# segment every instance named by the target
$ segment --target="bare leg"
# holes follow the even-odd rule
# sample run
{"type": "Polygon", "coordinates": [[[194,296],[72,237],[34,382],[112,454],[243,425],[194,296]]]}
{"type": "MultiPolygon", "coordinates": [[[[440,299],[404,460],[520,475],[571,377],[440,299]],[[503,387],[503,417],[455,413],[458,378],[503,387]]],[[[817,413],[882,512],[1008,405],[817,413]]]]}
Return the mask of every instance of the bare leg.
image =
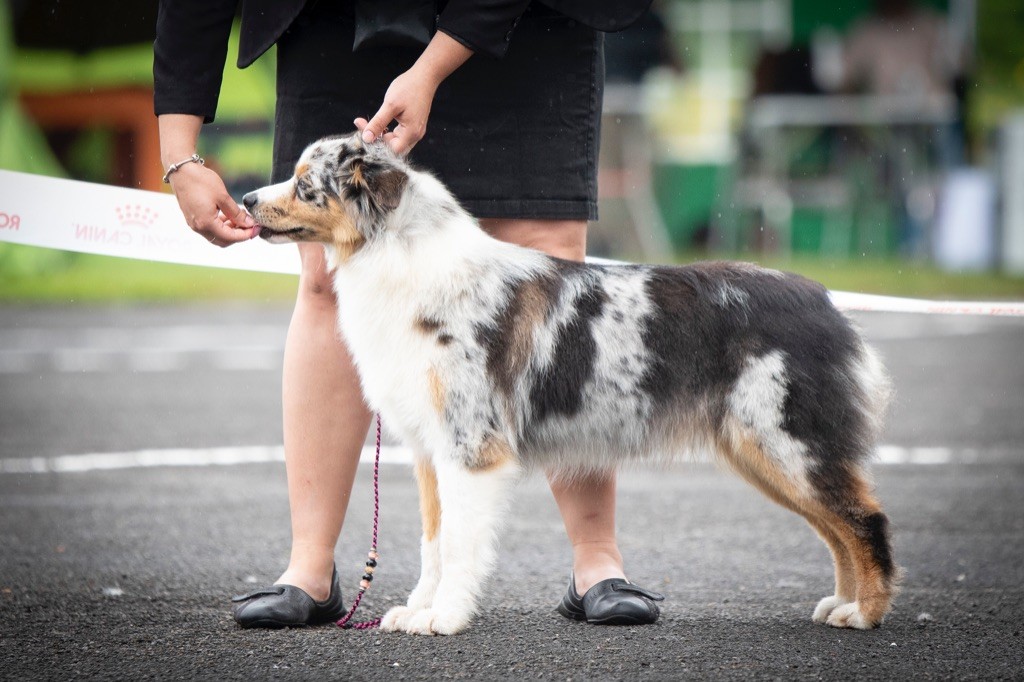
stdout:
{"type": "Polygon", "coordinates": [[[300,587],[317,600],[326,599],[329,593],[335,547],[344,519],[362,447],[371,417],[363,401],[358,378],[347,349],[337,331],[337,304],[320,245],[301,244],[302,270],[297,299],[286,341],[283,375],[283,402],[284,440],[292,532],[291,556],[287,569],[276,582],[300,587]]]}
{"type": "MultiPolygon", "coordinates": [[[[577,590],[583,595],[593,584],[609,578],[624,578],[622,558],[617,546],[615,524],[616,477],[613,473],[606,476],[593,476],[575,479],[569,483],[548,478],[573,549],[573,568],[577,590]]],[[[587,223],[584,221],[520,220],[483,219],[482,226],[498,239],[537,249],[562,259],[582,261],[585,256],[587,223]]]]}

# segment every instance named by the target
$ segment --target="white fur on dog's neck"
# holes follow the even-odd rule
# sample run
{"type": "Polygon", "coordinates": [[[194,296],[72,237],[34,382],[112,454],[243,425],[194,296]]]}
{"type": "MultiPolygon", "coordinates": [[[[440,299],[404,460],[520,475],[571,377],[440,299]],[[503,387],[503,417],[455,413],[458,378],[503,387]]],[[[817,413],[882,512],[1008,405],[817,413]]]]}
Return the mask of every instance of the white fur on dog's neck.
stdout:
{"type": "Polygon", "coordinates": [[[463,326],[461,333],[472,335],[471,325],[485,321],[491,311],[502,308],[509,291],[502,282],[526,278],[548,266],[551,259],[539,252],[496,240],[482,230],[475,219],[462,209],[441,183],[427,173],[412,171],[400,205],[386,217],[376,234],[347,259],[337,261],[334,278],[339,307],[339,325],[357,363],[367,401],[372,409],[406,415],[406,428],[400,435],[408,444],[431,452],[446,436],[433,432],[437,421],[425,410],[432,398],[409,389],[409,371],[427,375],[436,352],[436,340],[415,331],[419,319],[463,326]]]}
{"type": "MultiPolygon", "coordinates": [[[[542,268],[547,259],[542,253],[496,240],[481,229],[476,219],[463,209],[445,187],[429,173],[410,170],[408,185],[399,206],[386,217],[376,234],[347,260],[336,264],[338,280],[345,282],[345,288],[361,289],[371,285],[376,291],[371,294],[378,299],[385,293],[379,287],[413,288],[420,292],[401,300],[420,298],[425,290],[435,290],[440,295],[452,296],[467,288],[476,289],[480,283],[465,279],[466,275],[484,269],[521,272],[525,275],[542,268]]],[[[352,292],[342,290],[338,292],[340,300],[350,299],[352,292]]]]}

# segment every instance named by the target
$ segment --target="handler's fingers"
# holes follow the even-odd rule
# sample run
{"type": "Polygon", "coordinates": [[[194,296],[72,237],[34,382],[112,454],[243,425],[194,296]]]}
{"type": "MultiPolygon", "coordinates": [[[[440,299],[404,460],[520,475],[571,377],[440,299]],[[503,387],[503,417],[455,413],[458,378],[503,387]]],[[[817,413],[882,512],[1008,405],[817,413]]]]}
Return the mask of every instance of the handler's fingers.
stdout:
{"type": "Polygon", "coordinates": [[[382,136],[390,123],[394,118],[396,112],[390,104],[385,103],[377,113],[362,129],[362,135],[364,142],[372,142],[382,136]]]}
{"type": "Polygon", "coordinates": [[[238,241],[233,234],[238,231],[229,227],[225,222],[223,214],[218,211],[217,215],[212,218],[205,221],[201,221],[196,231],[202,235],[213,245],[223,248],[228,246],[238,241]]]}
{"type": "MultiPolygon", "coordinates": [[[[385,129],[384,133],[380,138],[393,149],[395,144],[396,136],[395,132],[391,131],[385,129]]],[[[354,120],[354,123],[358,130],[363,131],[369,122],[364,118],[360,117],[354,120]]]]}
{"type": "Polygon", "coordinates": [[[409,152],[422,137],[423,133],[409,127],[400,124],[396,128],[394,132],[385,136],[385,140],[396,154],[403,155],[409,152]]]}
{"type": "Polygon", "coordinates": [[[255,222],[249,214],[240,206],[236,203],[230,195],[223,194],[217,203],[217,208],[224,214],[226,218],[239,227],[246,228],[250,228],[254,226],[255,222]]]}
{"type": "Polygon", "coordinates": [[[228,195],[224,193],[217,204],[219,211],[219,218],[226,229],[230,230],[231,242],[242,241],[256,237],[259,231],[253,218],[228,195]]]}

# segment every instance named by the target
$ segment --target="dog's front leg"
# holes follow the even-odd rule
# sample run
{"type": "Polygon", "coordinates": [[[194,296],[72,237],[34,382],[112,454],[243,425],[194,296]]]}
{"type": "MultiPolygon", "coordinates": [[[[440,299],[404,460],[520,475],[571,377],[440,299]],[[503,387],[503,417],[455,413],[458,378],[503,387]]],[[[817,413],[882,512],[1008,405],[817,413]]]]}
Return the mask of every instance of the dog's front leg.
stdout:
{"type": "Polygon", "coordinates": [[[518,470],[514,462],[507,460],[471,468],[452,462],[437,462],[438,491],[442,511],[440,537],[441,576],[431,606],[411,615],[406,625],[406,631],[415,634],[453,634],[466,629],[475,613],[477,601],[485,579],[490,573],[496,559],[497,530],[511,483],[518,470]]]}
{"type": "Polygon", "coordinates": [[[412,615],[431,606],[441,575],[440,538],[439,539],[441,508],[438,494],[436,472],[430,460],[424,457],[417,457],[415,471],[419,492],[419,496],[422,525],[421,552],[421,571],[419,580],[409,597],[406,605],[391,608],[382,619],[381,629],[388,631],[400,631],[406,629],[412,615]]]}

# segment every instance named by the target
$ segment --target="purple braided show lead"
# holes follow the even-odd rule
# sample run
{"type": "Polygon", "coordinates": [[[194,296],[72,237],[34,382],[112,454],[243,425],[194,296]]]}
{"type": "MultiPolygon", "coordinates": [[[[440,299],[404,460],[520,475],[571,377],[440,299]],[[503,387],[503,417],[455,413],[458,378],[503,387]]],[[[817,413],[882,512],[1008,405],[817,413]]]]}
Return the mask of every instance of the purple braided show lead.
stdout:
{"type": "MultiPolygon", "coordinates": [[[[374,504],[372,543],[369,557],[376,562],[378,556],[377,547],[379,520],[379,470],[381,447],[381,420],[379,412],[376,416],[376,449],[373,476],[374,504]]],[[[362,630],[379,627],[382,619],[378,618],[372,620],[350,623],[370,583],[366,583],[365,587],[361,584],[358,594],[348,612],[335,623],[339,628],[362,630]]]]}

